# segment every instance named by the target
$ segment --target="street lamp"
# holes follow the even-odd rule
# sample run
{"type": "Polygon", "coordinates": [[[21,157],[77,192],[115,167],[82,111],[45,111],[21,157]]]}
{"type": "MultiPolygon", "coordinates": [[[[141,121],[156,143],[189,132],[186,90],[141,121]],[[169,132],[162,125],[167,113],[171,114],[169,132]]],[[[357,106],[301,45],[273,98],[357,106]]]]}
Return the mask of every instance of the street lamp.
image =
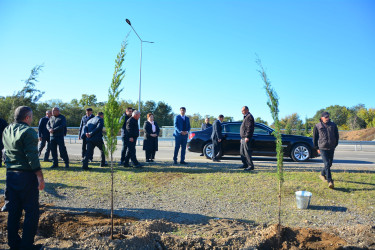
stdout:
{"type": "MultiPolygon", "coordinates": [[[[140,113],[141,109],[141,77],[142,61],[142,45],[144,42],[147,43],[153,43],[155,42],[147,41],[142,40],[135,30],[131,24],[130,20],[128,19],[126,19],[126,21],[130,26],[133,30],[139,39],[141,43],[140,58],[140,69],[139,92],[139,100],[138,108],[140,113]]],[[[138,121],[139,129],[140,127],[140,118],[138,121]]]]}

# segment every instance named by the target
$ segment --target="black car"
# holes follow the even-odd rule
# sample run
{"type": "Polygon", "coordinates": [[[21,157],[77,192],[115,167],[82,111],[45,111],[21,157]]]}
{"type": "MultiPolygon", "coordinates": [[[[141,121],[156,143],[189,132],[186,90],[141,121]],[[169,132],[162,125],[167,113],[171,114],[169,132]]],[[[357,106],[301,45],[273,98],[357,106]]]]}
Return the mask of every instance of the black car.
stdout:
{"type": "MultiPolygon", "coordinates": [[[[290,157],[297,162],[304,162],[311,158],[317,157],[319,155],[317,151],[313,146],[313,139],[308,137],[282,134],[282,141],[283,151],[285,157],[290,157]]],[[[276,156],[276,146],[275,137],[271,134],[274,130],[263,124],[259,123],[255,123],[252,145],[253,152],[252,156],[276,156]]],[[[224,155],[240,155],[240,132],[241,122],[224,122],[222,125],[222,129],[223,137],[221,150],[218,154],[218,158],[224,155]]],[[[207,158],[212,159],[212,142],[211,140],[212,126],[202,131],[197,131],[189,133],[188,149],[190,152],[203,153],[207,158]]]]}

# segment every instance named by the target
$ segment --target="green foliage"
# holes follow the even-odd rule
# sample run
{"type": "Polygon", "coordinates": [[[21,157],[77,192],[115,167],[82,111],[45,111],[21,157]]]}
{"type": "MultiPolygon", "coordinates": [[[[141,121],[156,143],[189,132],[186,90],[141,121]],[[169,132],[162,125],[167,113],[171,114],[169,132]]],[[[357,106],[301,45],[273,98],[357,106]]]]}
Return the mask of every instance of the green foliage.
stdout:
{"type": "Polygon", "coordinates": [[[84,107],[91,107],[96,106],[97,102],[97,100],[96,95],[92,94],[93,95],[82,94],[82,97],[80,101],[79,102],[80,105],[84,107]]]}
{"type": "Polygon", "coordinates": [[[122,91],[120,87],[121,83],[125,76],[125,70],[122,68],[125,56],[125,51],[127,44],[125,40],[121,45],[121,49],[116,58],[115,63],[115,68],[112,79],[108,94],[108,101],[104,109],[104,122],[106,129],[106,133],[104,137],[106,142],[106,146],[105,150],[106,154],[111,156],[111,167],[112,165],[112,156],[116,149],[117,143],[117,137],[118,133],[122,126],[120,122],[119,122],[122,112],[119,99],[119,96],[122,91]]]}
{"type": "Polygon", "coordinates": [[[255,122],[260,123],[267,125],[268,125],[268,122],[264,120],[260,117],[257,117],[255,120],[255,122]]]}

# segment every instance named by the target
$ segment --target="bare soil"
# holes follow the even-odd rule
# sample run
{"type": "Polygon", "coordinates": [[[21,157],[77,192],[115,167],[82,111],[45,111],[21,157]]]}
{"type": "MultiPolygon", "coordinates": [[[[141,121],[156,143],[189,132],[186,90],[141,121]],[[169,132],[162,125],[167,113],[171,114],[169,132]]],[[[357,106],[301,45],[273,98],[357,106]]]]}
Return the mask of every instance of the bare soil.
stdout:
{"type": "Polygon", "coordinates": [[[371,141],[375,140],[375,128],[370,128],[368,129],[364,129],[353,131],[340,131],[340,140],[362,141],[371,141]]]}
{"type": "MultiPolygon", "coordinates": [[[[220,219],[213,219],[204,224],[182,224],[169,222],[165,220],[139,220],[132,218],[114,216],[114,239],[110,240],[110,220],[109,215],[88,212],[80,213],[56,209],[51,205],[42,205],[38,233],[35,243],[44,245],[46,249],[278,249],[277,225],[260,225],[236,220],[220,219]]],[[[281,242],[281,249],[375,249],[375,227],[358,225],[349,227],[335,228],[326,228],[321,230],[309,228],[298,228],[282,227],[281,242]]],[[[0,249],[7,249],[6,217],[8,213],[0,213],[0,249]]]]}

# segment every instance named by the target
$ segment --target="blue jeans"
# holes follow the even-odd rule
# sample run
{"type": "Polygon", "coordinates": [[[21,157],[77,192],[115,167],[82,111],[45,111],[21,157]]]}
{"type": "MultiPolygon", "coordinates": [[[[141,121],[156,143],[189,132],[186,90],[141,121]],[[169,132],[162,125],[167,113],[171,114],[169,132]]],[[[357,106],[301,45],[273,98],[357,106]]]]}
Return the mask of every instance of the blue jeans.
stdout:
{"type": "Polygon", "coordinates": [[[8,206],[9,210],[8,215],[8,245],[12,248],[30,249],[33,245],[38,226],[39,216],[39,198],[38,181],[34,172],[21,172],[7,171],[6,183],[7,195],[9,201],[8,206]],[[18,233],[20,226],[20,221],[23,209],[25,212],[22,240],[18,233]]]}
{"type": "Polygon", "coordinates": [[[330,169],[332,165],[334,154],[334,150],[320,150],[323,162],[324,163],[324,167],[321,172],[321,175],[326,177],[327,181],[330,182],[332,181],[331,171],[330,169]]]}
{"type": "Polygon", "coordinates": [[[187,145],[188,135],[177,135],[179,136],[175,136],[175,147],[173,160],[176,161],[177,161],[177,158],[180,147],[181,147],[181,162],[183,162],[185,160],[186,148],[187,145]]]}

